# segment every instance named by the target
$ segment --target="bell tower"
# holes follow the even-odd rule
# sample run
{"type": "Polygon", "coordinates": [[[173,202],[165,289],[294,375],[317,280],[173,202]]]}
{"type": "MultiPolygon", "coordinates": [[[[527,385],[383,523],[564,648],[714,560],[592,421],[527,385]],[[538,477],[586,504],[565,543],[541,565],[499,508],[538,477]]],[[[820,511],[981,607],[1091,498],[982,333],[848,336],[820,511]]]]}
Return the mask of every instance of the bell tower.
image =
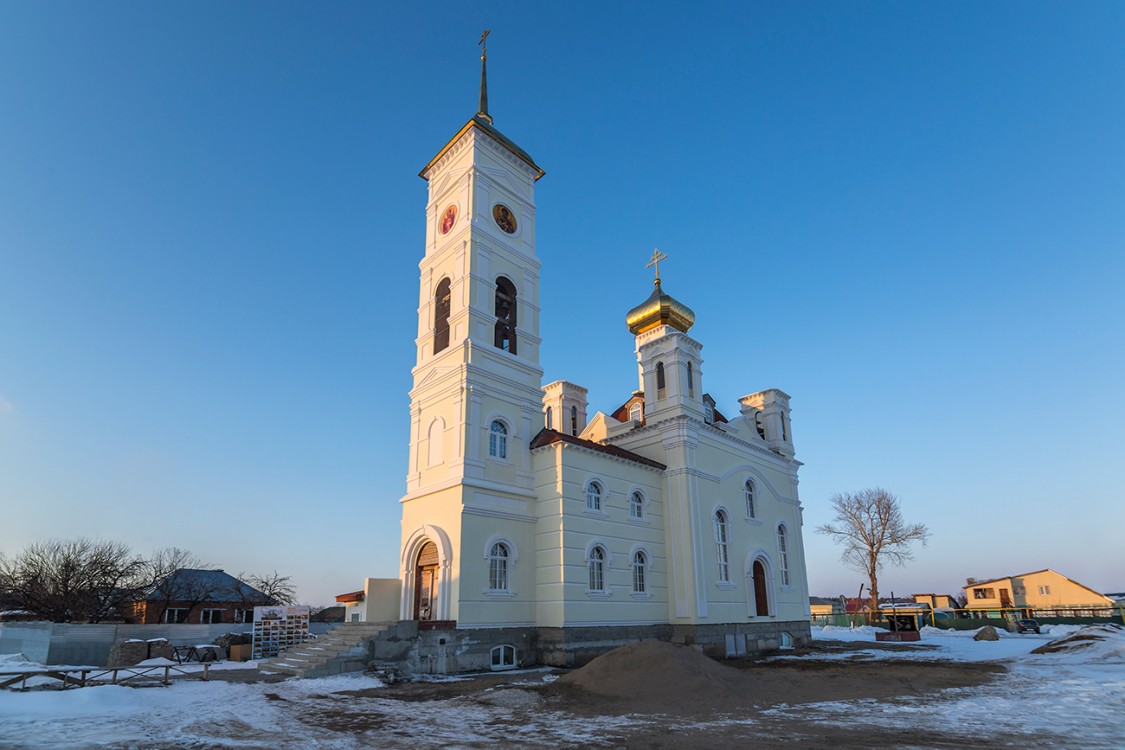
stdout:
{"type": "Polygon", "coordinates": [[[534,530],[534,488],[529,442],[542,426],[542,369],[539,362],[539,261],[536,256],[534,185],[545,174],[529,154],[497,130],[488,111],[485,34],[481,37],[481,81],[479,110],[437,153],[419,173],[428,184],[425,250],[421,263],[415,367],[412,372],[410,446],[402,533],[403,619],[417,619],[420,611],[415,570],[420,549],[428,540],[438,546],[438,573],[433,586],[427,584],[432,619],[472,622],[471,592],[483,588],[460,570],[461,553],[478,557],[488,531],[502,517],[509,526],[505,538],[522,537],[521,518],[534,530]]]}

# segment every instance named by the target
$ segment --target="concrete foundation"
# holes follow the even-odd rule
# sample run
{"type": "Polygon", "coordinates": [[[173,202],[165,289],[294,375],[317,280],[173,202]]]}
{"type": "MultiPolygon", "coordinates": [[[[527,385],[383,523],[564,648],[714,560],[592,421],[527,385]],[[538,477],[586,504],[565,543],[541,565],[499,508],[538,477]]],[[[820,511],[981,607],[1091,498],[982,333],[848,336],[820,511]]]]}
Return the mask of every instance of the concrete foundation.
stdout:
{"type": "Polygon", "coordinates": [[[697,648],[712,658],[721,659],[774,650],[787,646],[805,646],[811,639],[809,622],[732,623],[708,625],[650,625],[559,628],[477,628],[419,629],[418,621],[399,621],[369,641],[369,657],[374,666],[396,669],[407,674],[448,674],[485,671],[492,669],[536,666],[577,667],[606,652],[629,643],[654,639],[697,648]]]}

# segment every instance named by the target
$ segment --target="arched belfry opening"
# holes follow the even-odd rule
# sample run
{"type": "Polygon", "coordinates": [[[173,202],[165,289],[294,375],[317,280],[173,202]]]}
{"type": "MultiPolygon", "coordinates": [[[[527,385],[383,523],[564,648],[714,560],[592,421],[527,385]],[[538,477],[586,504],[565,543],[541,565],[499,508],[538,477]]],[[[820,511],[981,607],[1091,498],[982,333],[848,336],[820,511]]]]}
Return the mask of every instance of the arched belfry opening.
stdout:
{"type": "Polygon", "coordinates": [[[414,592],[413,619],[423,621],[435,619],[435,603],[437,591],[439,563],[439,554],[437,546],[431,541],[427,541],[418,552],[414,567],[414,592]]]}
{"type": "Polygon", "coordinates": [[[435,291],[434,308],[434,338],[433,353],[438,353],[448,348],[450,340],[449,324],[451,308],[451,283],[449,278],[443,278],[439,283],[435,291]]]}
{"type": "Polygon", "coordinates": [[[516,339],[517,311],[516,302],[517,293],[514,284],[505,277],[501,276],[496,279],[495,310],[496,321],[495,326],[495,346],[512,354],[517,354],[516,339]]]}

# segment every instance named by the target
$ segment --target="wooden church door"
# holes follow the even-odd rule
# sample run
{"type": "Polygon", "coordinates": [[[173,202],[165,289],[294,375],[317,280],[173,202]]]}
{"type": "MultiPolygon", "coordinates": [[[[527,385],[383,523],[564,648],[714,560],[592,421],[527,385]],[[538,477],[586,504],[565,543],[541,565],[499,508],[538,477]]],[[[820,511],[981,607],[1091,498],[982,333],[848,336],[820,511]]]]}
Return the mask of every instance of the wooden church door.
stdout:
{"type": "Polygon", "coordinates": [[[439,561],[437,547],[431,542],[427,542],[420,551],[417,560],[415,574],[414,620],[431,620],[434,616],[434,600],[436,596],[438,563],[439,561]]]}
{"type": "Polygon", "coordinates": [[[766,578],[763,564],[759,561],[754,561],[752,569],[752,574],[756,616],[769,616],[768,598],[766,586],[766,578]]]}

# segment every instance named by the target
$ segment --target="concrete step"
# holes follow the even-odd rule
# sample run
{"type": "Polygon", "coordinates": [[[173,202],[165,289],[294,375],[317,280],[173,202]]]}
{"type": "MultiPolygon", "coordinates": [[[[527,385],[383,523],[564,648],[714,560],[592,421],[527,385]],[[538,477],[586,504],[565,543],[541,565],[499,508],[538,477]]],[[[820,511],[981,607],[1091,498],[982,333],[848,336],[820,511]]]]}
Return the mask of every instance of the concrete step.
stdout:
{"type": "Polygon", "coordinates": [[[261,662],[258,668],[263,674],[286,674],[298,677],[317,677],[338,674],[345,671],[359,671],[365,667],[364,659],[353,652],[368,640],[375,637],[390,626],[386,623],[343,623],[317,638],[289,649],[278,656],[261,662]]]}

